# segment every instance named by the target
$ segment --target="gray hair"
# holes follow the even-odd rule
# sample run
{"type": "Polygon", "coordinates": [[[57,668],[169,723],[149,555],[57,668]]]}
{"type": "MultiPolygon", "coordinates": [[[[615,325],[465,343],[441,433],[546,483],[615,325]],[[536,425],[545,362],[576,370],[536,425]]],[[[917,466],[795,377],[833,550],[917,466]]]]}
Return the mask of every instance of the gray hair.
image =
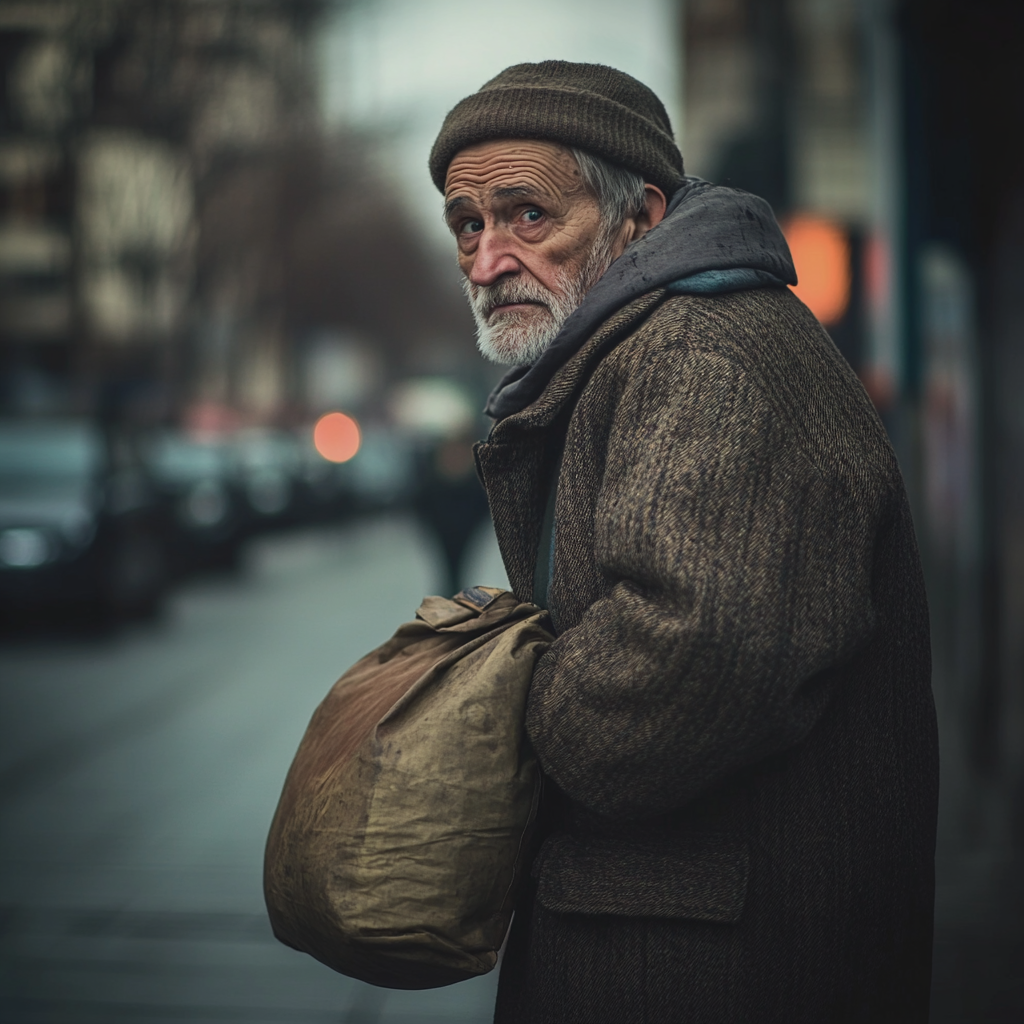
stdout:
{"type": "Polygon", "coordinates": [[[613,232],[628,218],[636,215],[643,210],[646,202],[645,183],[643,176],[583,150],[570,147],[570,152],[577,162],[584,185],[597,199],[601,213],[602,222],[606,232],[613,232]]]}

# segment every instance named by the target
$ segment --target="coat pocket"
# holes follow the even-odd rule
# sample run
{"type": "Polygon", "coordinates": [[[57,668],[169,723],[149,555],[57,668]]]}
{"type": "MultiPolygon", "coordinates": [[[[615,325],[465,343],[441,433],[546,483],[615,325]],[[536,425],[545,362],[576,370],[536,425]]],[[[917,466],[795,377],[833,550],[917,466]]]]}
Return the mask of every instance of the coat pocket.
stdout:
{"type": "Polygon", "coordinates": [[[555,912],[670,918],[726,923],[739,921],[745,902],[749,871],[749,849],[746,843],[718,834],[698,834],[649,842],[562,835],[550,836],[543,845],[532,869],[538,883],[537,898],[543,906],[555,912]]]}

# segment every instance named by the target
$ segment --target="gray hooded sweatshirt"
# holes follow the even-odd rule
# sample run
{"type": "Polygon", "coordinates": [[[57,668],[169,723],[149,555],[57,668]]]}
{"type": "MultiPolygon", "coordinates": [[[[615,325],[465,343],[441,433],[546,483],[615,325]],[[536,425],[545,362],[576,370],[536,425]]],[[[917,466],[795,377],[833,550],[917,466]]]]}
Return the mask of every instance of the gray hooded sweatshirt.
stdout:
{"type": "Polygon", "coordinates": [[[614,311],[655,288],[666,287],[675,294],[719,294],[766,286],[781,287],[798,281],[788,247],[768,202],[751,194],[690,177],[672,197],[663,222],[628,247],[591,289],[535,363],[514,367],[506,373],[489,397],[485,412],[498,421],[536,401],[554,374],[614,311]]]}

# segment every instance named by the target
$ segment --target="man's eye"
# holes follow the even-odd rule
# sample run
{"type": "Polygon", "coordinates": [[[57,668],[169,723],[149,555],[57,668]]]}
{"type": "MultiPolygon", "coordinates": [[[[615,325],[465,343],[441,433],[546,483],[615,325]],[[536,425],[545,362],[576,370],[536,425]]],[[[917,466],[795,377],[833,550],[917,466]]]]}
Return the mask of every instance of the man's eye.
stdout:
{"type": "Polygon", "coordinates": [[[460,229],[460,233],[464,234],[475,233],[482,231],[484,226],[482,221],[478,220],[471,220],[465,222],[460,229]]]}
{"type": "Polygon", "coordinates": [[[543,215],[542,211],[536,209],[526,210],[523,216],[526,221],[530,223],[534,223],[540,220],[543,215]]]}

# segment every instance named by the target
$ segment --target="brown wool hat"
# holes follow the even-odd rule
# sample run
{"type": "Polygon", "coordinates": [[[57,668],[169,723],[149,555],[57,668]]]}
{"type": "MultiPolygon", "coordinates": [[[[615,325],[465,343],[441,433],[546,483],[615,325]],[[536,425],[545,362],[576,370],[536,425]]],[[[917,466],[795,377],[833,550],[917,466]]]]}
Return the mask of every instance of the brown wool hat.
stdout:
{"type": "Polygon", "coordinates": [[[433,182],[443,194],[448,165],[457,153],[470,145],[496,139],[541,139],[584,150],[637,173],[670,196],[683,182],[683,163],[666,110],[653,91],[629,75],[607,66],[559,61],[548,61],[510,66],[456,106],[448,113],[430,154],[429,167],[433,182]]]}

